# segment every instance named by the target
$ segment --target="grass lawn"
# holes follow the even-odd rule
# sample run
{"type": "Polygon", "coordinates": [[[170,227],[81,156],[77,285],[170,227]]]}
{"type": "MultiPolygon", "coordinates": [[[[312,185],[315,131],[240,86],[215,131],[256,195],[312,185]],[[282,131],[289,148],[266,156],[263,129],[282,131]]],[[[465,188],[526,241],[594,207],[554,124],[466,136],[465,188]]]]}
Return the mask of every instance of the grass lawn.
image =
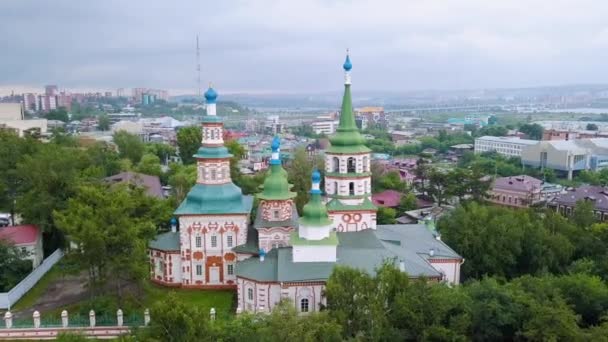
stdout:
{"type": "Polygon", "coordinates": [[[36,301],[44,292],[49,286],[53,282],[57,279],[61,277],[62,273],[59,266],[60,262],[55,265],[40,279],[38,283],[19,300],[12,308],[12,310],[20,310],[29,308],[33,306],[36,301]]]}
{"type": "Polygon", "coordinates": [[[89,310],[93,309],[96,313],[101,314],[114,315],[117,309],[121,308],[126,315],[132,314],[143,315],[144,309],[153,307],[155,303],[162,300],[171,293],[175,293],[178,299],[188,306],[193,306],[198,308],[204,312],[209,312],[210,308],[215,308],[218,317],[225,317],[232,316],[235,312],[234,304],[236,295],[235,291],[215,290],[178,289],[162,287],[151,283],[141,294],[133,293],[124,295],[122,303],[119,305],[117,295],[111,290],[91,300],[87,298],[79,302],[47,311],[46,315],[59,317],[62,310],[66,310],[70,313],[87,317],[89,310]]]}

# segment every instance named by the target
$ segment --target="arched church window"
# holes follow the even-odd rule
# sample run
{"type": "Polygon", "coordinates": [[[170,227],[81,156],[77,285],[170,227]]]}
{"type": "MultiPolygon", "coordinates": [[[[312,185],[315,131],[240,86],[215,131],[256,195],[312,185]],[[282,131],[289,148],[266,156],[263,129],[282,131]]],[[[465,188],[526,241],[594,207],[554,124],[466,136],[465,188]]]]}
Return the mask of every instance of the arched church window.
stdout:
{"type": "Polygon", "coordinates": [[[217,172],[215,169],[211,169],[211,180],[214,180],[212,181],[216,180],[217,172]]]}
{"type": "Polygon", "coordinates": [[[309,299],[307,298],[302,298],[300,302],[300,311],[303,312],[308,312],[309,310],[309,299]]]}
{"type": "Polygon", "coordinates": [[[251,288],[249,288],[247,292],[248,293],[247,297],[248,295],[248,300],[253,300],[253,289],[251,288]]]}
{"type": "Polygon", "coordinates": [[[356,165],[355,158],[351,157],[350,156],[347,160],[347,172],[350,173],[355,173],[356,171],[356,165]]]}
{"type": "Polygon", "coordinates": [[[335,195],[339,195],[339,189],[338,182],[334,182],[334,190],[335,188],[334,193],[335,195]]]}
{"type": "Polygon", "coordinates": [[[355,195],[355,184],[354,182],[350,182],[349,185],[349,195],[355,195]]]}
{"type": "Polygon", "coordinates": [[[339,168],[339,159],[338,157],[334,157],[333,160],[333,172],[338,173],[340,171],[339,168]]]}
{"type": "Polygon", "coordinates": [[[365,156],[362,158],[362,162],[363,172],[369,172],[368,167],[368,158],[369,157],[365,156]]]}

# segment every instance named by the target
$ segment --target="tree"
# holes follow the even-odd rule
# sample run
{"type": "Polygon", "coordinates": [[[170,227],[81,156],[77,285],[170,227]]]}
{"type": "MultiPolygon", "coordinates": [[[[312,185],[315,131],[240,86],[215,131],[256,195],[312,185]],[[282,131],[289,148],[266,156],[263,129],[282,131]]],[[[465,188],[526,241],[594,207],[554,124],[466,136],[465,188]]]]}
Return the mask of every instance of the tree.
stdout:
{"type": "Polygon", "coordinates": [[[431,169],[428,175],[428,184],[427,193],[432,196],[439,206],[445,203],[447,199],[451,194],[449,190],[453,188],[452,184],[457,180],[452,179],[449,174],[440,170],[435,169],[431,169]]]}
{"type": "Polygon", "coordinates": [[[537,140],[541,140],[543,135],[544,130],[542,126],[538,124],[523,124],[519,129],[519,131],[527,135],[529,139],[537,140]]]}
{"type": "MultiPolygon", "coordinates": [[[[20,194],[16,199],[16,208],[24,222],[37,225],[44,231],[44,243],[45,253],[49,254],[59,247],[63,247],[64,240],[62,232],[57,230],[53,216],[53,210],[61,210],[66,207],[68,199],[73,196],[78,185],[86,176],[85,170],[90,169],[89,161],[84,152],[77,148],[68,148],[50,144],[43,144],[34,154],[24,156],[22,160],[17,166],[17,173],[20,185],[20,194]]],[[[92,172],[94,178],[100,177],[97,172],[92,172]]]]}
{"type": "Polygon", "coordinates": [[[473,202],[456,208],[450,215],[442,217],[438,224],[443,240],[469,261],[462,266],[462,273],[464,278],[470,277],[479,278],[485,275],[511,278],[524,274],[537,274],[548,271],[553,272],[561,272],[570,261],[574,252],[574,246],[570,241],[568,237],[570,226],[556,219],[548,212],[549,221],[544,222],[532,211],[518,211],[501,207],[483,206],[473,202]]]}
{"type": "Polygon", "coordinates": [[[153,239],[160,224],[168,221],[172,211],[165,201],[148,196],[143,188],[124,184],[103,185],[83,185],[78,188],[76,194],[69,200],[66,209],[54,211],[57,226],[66,234],[76,247],[69,250],[69,255],[84,269],[88,270],[91,292],[98,286],[104,284],[109,276],[114,283],[119,301],[122,296],[122,285],[127,281],[140,284],[149,277],[148,242],[153,239]]]}
{"type": "Polygon", "coordinates": [[[159,157],[153,154],[144,154],[136,168],[137,172],[142,173],[148,175],[161,176],[162,172],[159,157]]]}
{"type": "Polygon", "coordinates": [[[177,143],[180,156],[184,164],[190,164],[194,163],[195,159],[193,156],[197,151],[201,144],[202,134],[202,130],[200,126],[190,126],[179,129],[177,136],[177,143]]]}
{"type": "Polygon", "coordinates": [[[394,224],[396,221],[396,210],[392,208],[380,207],[377,212],[377,220],[378,224],[394,224]]]}
{"type": "Polygon", "coordinates": [[[418,189],[422,194],[426,194],[426,184],[429,173],[430,168],[427,162],[424,158],[418,158],[416,163],[416,167],[414,170],[414,174],[416,175],[417,181],[416,185],[418,189]]]}
{"type": "Polygon", "coordinates": [[[103,115],[98,116],[98,126],[99,130],[104,131],[108,131],[110,128],[110,120],[107,114],[103,114],[103,115]]]}
{"type": "Polygon", "coordinates": [[[176,154],[176,149],[172,146],[168,144],[162,143],[147,143],[145,146],[145,153],[153,154],[157,156],[163,164],[167,162],[168,158],[176,154]]]}
{"type": "Polygon", "coordinates": [[[157,302],[152,308],[150,312],[152,318],[148,328],[139,332],[139,339],[146,341],[194,342],[203,341],[214,341],[209,321],[209,313],[201,311],[198,307],[186,304],[179,300],[174,293],[170,293],[164,300],[157,302]]]}
{"type": "MultiPolygon", "coordinates": [[[[289,182],[293,185],[292,191],[296,192],[297,194],[295,201],[298,211],[301,215],[303,206],[309,201],[309,193],[311,186],[311,176],[313,168],[313,163],[311,163],[304,148],[298,148],[293,155],[291,162],[287,168],[289,182]]],[[[319,169],[320,173],[325,170],[319,169]]]]}
{"type": "Polygon", "coordinates": [[[130,160],[133,164],[137,164],[143,156],[144,152],[144,145],[139,136],[129,133],[125,131],[118,131],[113,134],[113,142],[117,145],[119,152],[120,158],[126,158],[130,160]]]}
{"type": "Polygon", "coordinates": [[[56,120],[64,122],[69,122],[69,117],[67,112],[65,108],[64,107],[60,107],[60,108],[53,110],[49,111],[46,115],[46,119],[51,120],[56,120]]]}
{"type": "Polygon", "coordinates": [[[32,264],[31,260],[24,259],[28,256],[27,252],[22,252],[20,248],[15,247],[11,242],[0,239],[0,292],[7,292],[10,290],[29,274],[32,268],[32,264]]]}
{"type": "Polygon", "coordinates": [[[172,163],[169,168],[168,184],[171,186],[173,195],[175,199],[176,203],[181,203],[186,196],[189,190],[193,187],[196,182],[196,165],[184,165],[180,164],[172,163]]]}
{"type": "Polygon", "coordinates": [[[401,197],[399,208],[400,212],[413,210],[417,209],[417,199],[413,193],[411,192],[410,192],[406,195],[401,197]]]}
{"type": "Polygon", "coordinates": [[[9,211],[14,221],[16,199],[22,194],[24,189],[21,185],[21,177],[17,170],[17,166],[25,157],[34,153],[41,144],[37,140],[30,138],[21,138],[11,132],[0,130],[0,166],[0,208],[9,211]]]}
{"type": "Polygon", "coordinates": [[[571,221],[579,227],[585,229],[590,228],[592,224],[596,222],[596,218],[594,214],[595,205],[592,201],[584,200],[580,200],[576,202],[571,218],[570,217],[571,221]]]}
{"type": "Polygon", "coordinates": [[[592,123],[588,123],[586,126],[586,130],[598,131],[596,130],[598,130],[598,126],[596,124],[592,123]]]}

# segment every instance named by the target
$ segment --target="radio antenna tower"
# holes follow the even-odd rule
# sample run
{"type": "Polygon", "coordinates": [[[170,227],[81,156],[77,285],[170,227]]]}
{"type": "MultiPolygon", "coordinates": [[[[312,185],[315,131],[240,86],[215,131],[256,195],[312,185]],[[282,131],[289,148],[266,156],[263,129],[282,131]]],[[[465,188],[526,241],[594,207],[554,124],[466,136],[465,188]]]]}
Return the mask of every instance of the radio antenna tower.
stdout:
{"type": "Polygon", "coordinates": [[[197,33],[196,40],[196,50],[197,68],[196,66],[197,74],[197,87],[198,93],[197,93],[199,102],[200,101],[202,101],[201,84],[201,74],[200,59],[199,38],[198,34],[197,33]]]}

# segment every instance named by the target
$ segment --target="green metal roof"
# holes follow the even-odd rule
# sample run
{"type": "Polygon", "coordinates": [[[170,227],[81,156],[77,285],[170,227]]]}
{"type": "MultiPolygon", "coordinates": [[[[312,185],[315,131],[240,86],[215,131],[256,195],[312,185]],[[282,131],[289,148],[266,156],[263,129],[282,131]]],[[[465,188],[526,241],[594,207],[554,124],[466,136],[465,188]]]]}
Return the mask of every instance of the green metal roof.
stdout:
{"type": "Polygon", "coordinates": [[[211,116],[207,115],[203,117],[202,122],[205,123],[219,123],[223,122],[223,121],[222,117],[218,116],[211,116]]]}
{"type": "Polygon", "coordinates": [[[436,258],[443,258],[462,259],[459,255],[432,234],[424,225],[416,224],[412,225],[394,225],[380,226],[375,230],[369,229],[357,232],[337,233],[339,244],[337,248],[337,262],[293,262],[292,247],[273,249],[266,255],[265,259],[262,263],[257,256],[237,263],[236,268],[236,275],[260,281],[280,282],[285,281],[297,282],[312,281],[324,281],[328,279],[335,265],[343,265],[362,270],[371,274],[387,260],[394,262],[397,267],[403,260],[406,273],[413,277],[440,277],[441,273],[429,264],[429,260],[436,258]],[[429,253],[431,249],[435,252],[432,258],[429,253]]]}
{"type": "Polygon", "coordinates": [[[241,253],[253,254],[257,255],[259,253],[258,238],[258,234],[257,230],[250,226],[249,225],[247,232],[247,240],[245,244],[238,245],[232,248],[232,252],[241,253]]]}
{"type": "Polygon", "coordinates": [[[241,189],[232,183],[225,183],[227,184],[210,185],[196,184],[191,190],[174,213],[175,215],[204,214],[249,214],[251,211],[253,200],[252,196],[243,195],[241,189]]]}
{"type": "Polygon", "coordinates": [[[350,84],[345,84],[345,87],[342,104],[339,124],[335,134],[330,137],[331,146],[327,150],[328,153],[355,153],[370,152],[371,150],[365,146],[365,140],[356,125],[352,104],[350,84]]]}
{"type": "Polygon", "coordinates": [[[329,211],[337,211],[360,210],[377,210],[377,207],[368,199],[370,198],[365,198],[362,204],[354,205],[349,205],[341,203],[338,199],[332,199],[328,202],[327,207],[329,211]]]}
{"type": "Polygon", "coordinates": [[[196,158],[206,159],[229,158],[233,155],[229,153],[227,148],[223,146],[211,147],[207,147],[203,146],[198,149],[196,154],[192,156],[196,158]]]}
{"type": "Polygon", "coordinates": [[[162,233],[156,236],[155,240],[149,241],[149,247],[153,249],[161,250],[166,251],[180,251],[180,236],[178,232],[175,233],[171,232],[165,232],[167,233],[162,233]]]}
{"type": "Polygon", "coordinates": [[[298,195],[294,192],[290,191],[291,187],[287,179],[287,173],[279,163],[275,165],[271,165],[270,173],[267,175],[263,185],[263,192],[257,195],[258,198],[264,200],[286,200],[295,198],[298,195]]]}
{"type": "Polygon", "coordinates": [[[290,244],[294,246],[302,245],[313,246],[327,246],[338,245],[339,241],[336,232],[332,231],[328,237],[320,240],[308,240],[300,237],[298,232],[291,232],[290,237],[290,244]]]}

